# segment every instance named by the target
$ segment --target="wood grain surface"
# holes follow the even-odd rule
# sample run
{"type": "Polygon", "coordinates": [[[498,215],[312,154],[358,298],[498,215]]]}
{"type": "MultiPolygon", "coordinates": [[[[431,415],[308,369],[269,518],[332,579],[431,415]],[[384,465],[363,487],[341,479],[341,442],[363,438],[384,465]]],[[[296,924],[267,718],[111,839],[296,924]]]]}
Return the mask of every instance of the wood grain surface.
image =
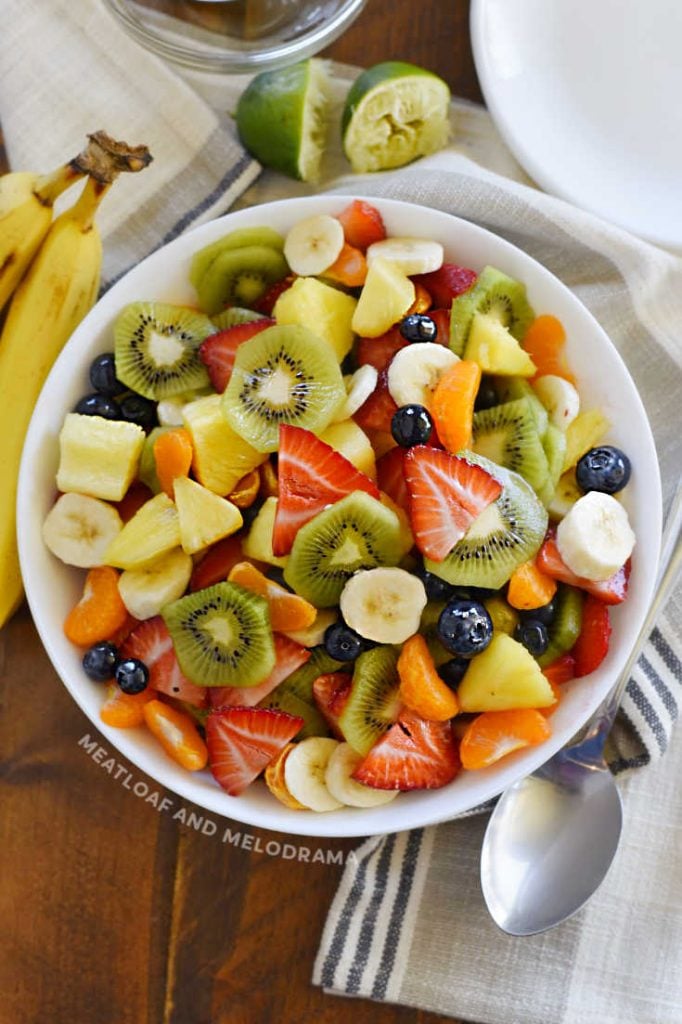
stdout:
{"type": "MultiPolygon", "coordinates": [[[[99,736],[56,677],[24,606],[0,636],[0,1024],[313,1024],[445,1024],[446,1018],[411,1009],[327,996],[309,982],[323,923],[342,869],[338,865],[283,858],[221,840],[227,825],[244,843],[263,846],[273,835],[210,816],[203,832],[180,818],[195,808],[159,788],[113,750],[118,780],[78,742],[87,734],[99,743],[99,736]],[[154,808],[164,795],[173,803],[165,809],[154,808]]],[[[369,0],[362,16],[326,53],[339,60],[368,65],[393,57],[411,60],[442,74],[456,95],[481,99],[468,40],[468,0],[369,0]]],[[[317,841],[278,836],[294,848],[348,853],[359,841],[317,841]]]]}

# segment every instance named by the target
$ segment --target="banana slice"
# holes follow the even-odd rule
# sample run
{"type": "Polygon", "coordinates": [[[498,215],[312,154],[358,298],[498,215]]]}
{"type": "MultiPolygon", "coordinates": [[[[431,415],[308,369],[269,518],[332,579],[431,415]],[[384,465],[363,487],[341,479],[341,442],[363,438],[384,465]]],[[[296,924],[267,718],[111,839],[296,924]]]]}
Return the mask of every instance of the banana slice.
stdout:
{"type": "Polygon", "coordinates": [[[104,564],[104,552],[122,529],[123,523],[116,509],[102,500],[71,492],[62,495],[49,512],[43,524],[42,531],[43,540],[50,551],[66,564],[84,568],[91,568],[104,564]]]}
{"type": "Polygon", "coordinates": [[[325,775],[328,762],[334,750],[338,745],[338,741],[330,738],[322,737],[308,737],[295,745],[295,749],[290,752],[284,764],[284,781],[286,788],[294,799],[307,808],[319,812],[324,812],[339,809],[344,805],[333,797],[325,783],[325,775]]]}
{"type": "Polygon", "coordinates": [[[557,527],[556,541],[561,557],[570,570],[579,576],[594,581],[605,581],[620,569],[631,555],[635,542],[635,535],[630,526],[626,510],[613,496],[592,490],[576,501],[557,527]]]}
{"type": "Polygon", "coordinates": [[[347,743],[339,743],[329,759],[325,774],[325,783],[331,795],[342,803],[351,807],[368,808],[378,806],[392,801],[397,795],[398,791],[378,790],[358,782],[352,778],[352,774],[364,758],[347,743]]]}
{"type": "Polygon", "coordinates": [[[387,383],[390,394],[399,407],[409,404],[420,404],[428,409],[434,390],[444,373],[460,359],[448,347],[430,342],[409,344],[397,352],[389,365],[387,383]]]}
{"type": "Polygon", "coordinates": [[[561,430],[565,430],[572,421],[578,416],[580,409],[580,398],[577,389],[568,381],[557,375],[548,374],[541,377],[533,384],[533,389],[547,411],[551,422],[561,430]]]}
{"type": "Polygon", "coordinates": [[[350,419],[364,403],[376,388],[378,377],[378,371],[371,365],[365,364],[352,374],[344,376],[344,384],[346,388],[347,396],[345,400],[341,405],[332,422],[340,422],[350,419]]]}
{"type": "Polygon", "coordinates": [[[297,223],[287,234],[284,245],[284,254],[291,270],[299,276],[312,276],[320,274],[331,266],[336,260],[344,246],[344,234],[342,225],[337,219],[325,214],[321,214],[307,218],[297,223]]]}
{"type": "Polygon", "coordinates": [[[347,582],[341,594],[340,603],[341,614],[348,626],[365,638],[379,643],[394,644],[402,643],[418,631],[422,612],[427,602],[427,597],[422,580],[403,569],[381,567],[356,572],[347,582]]]}
{"type": "Polygon", "coordinates": [[[176,398],[169,398],[160,400],[157,405],[157,416],[160,426],[184,426],[182,410],[186,402],[184,399],[176,398]]]}
{"type": "Polygon", "coordinates": [[[368,266],[378,257],[382,258],[399,267],[402,272],[408,276],[428,273],[438,270],[442,266],[444,258],[444,249],[440,243],[426,239],[406,237],[392,237],[374,243],[368,247],[366,255],[368,266]]]}
{"type": "Polygon", "coordinates": [[[286,786],[284,779],[284,766],[289,755],[297,746],[293,743],[288,743],[280,752],[267,766],[264,773],[264,778],[269,791],[283,804],[291,809],[302,810],[308,809],[292,796],[286,786]]]}
{"type": "Polygon", "coordinates": [[[125,570],[119,578],[118,585],[120,595],[129,613],[137,619],[142,620],[158,615],[166,604],[177,599],[183,595],[189,582],[193,567],[193,561],[190,555],[185,553],[180,547],[167,553],[144,569],[125,570]]]}

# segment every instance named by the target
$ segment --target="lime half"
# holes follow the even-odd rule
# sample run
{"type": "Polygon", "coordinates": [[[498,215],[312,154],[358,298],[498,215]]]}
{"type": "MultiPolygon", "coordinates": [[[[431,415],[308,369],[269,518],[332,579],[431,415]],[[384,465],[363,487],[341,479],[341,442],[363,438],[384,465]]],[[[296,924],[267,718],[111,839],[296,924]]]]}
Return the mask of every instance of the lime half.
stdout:
{"type": "Polygon", "coordinates": [[[406,62],[389,61],[378,64],[362,73],[354,83],[347,96],[342,119],[342,134],[345,153],[355,172],[379,171],[402,166],[419,157],[435,152],[446,144],[449,132],[449,113],[450,91],[446,83],[432,72],[406,62]]]}
{"type": "Polygon", "coordinates": [[[323,61],[312,58],[291,66],[259,74],[251,82],[240,97],[236,114],[237,127],[242,142],[252,155],[264,165],[292,177],[306,181],[314,181],[319,178],[320,164],[326,136],[326,123],[329,89],[326,69],[323,61]]]}

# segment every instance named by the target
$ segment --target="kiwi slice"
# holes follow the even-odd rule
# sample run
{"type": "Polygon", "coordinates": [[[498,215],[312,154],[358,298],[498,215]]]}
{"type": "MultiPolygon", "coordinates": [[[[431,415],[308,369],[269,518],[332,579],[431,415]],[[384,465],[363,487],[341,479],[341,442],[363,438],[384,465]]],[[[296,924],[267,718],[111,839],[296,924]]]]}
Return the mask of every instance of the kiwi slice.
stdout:
{"type": "Polygon", "coordinates": [[[338,721],[338,727],[344,738],[356,751],[364,756],[381,736],[397,719],[402,704],[399,697],[398,650],[389,646],[378,646],[360,655],[355,663],[352,683],[348,699],[338,721]]]}
{"type": "Polygon", "coordinates": [[[364,492],[356,491],[322,511],[300,529],[295,539],[284,573],[286,583],[318,608],[337,605],[343,589],[348,579],[358,570],[397,565],[403,553],[399,521],[395,513],[364,492]]]}
{"type": "Polygon", "coordinates": [[[296,325],[278,325],[264,330],[238,347],[231,377],[223,396],[223,411],[232,428],[261,453],[277,450],[280,423],[294,424],[316,432],[322,431],[329,424],[346,393],[338,362],[331,348],[309,329],[296,325]]]}
{"type": "Polygon", "coordinates": [[[304,719],[304,724],[294,738],[301,740],[311,736],[329,736],[329,729],[327,723],[317,708],[311,703],[303,699],[292,692],[286,690],[280,685],[260,703],[258,707],[271,708],[284,711],[295,716],[299,716],[304,719]]]}
{"type": "Polygon", "coordinates": [[[233,583],[224,582],[185,596],[167,605],[161,612],[170,633],[181,670],[192,682],[203,686],[232,686],[249,687],[263,681],[274,667],[275,655],[267,602],[261,597],[233,583]]]}
{"type": "Polygon", "coordinates": [[[424,559],[425,569],[454,585],[499,589],[507,582],[516,567],[535,556],[544,538],[548,520],[547,512],[528,482],[518,474],[493,463],[481,456],[468,451],[462,453],[470,462],[480,465],[503,484],[503,489],[498,499],[480,514],[464,536],[442,563],[424,559]]]}
{"type": "Polygon", "coordinates": [[[549,665],[563,654],[572,649],[580,634],[582,627],[583,594],[579,589],[566,585],[560,585],[554,598],[555,606],[555,614],[548,627],[549,643],[547,650],[537,659],[541,667],[549,665]]]}
{"type": "Polygon", "coordinates": [[[233,306],[218,313],[211,318],[214,325],[220,330],[225,330],[235,326],[263,319],[266,319],[264,315],[255,311],[241,307],[233,306]]]}
{"type": "Polygon", "coordinates": [[[200,308],[210,315],[216,314],[228,306],[249,306],[261,297],[270,285],[286,276],[289,271],[288,265],[282,253],[269,247],[260,245],[250,245],[242,248],[228,249],[218,254],[208,267],[196,286],[200,308]]]}
{"type": "Polygon", "coordinates": [[[158,400],[190,390],[206,387],[210,384],[206,368],[199,359],[198,348],[205,338],[216,332],[216,328],[209,318],[189,308],[159,302],[135,302],[125,306],[117,318],[114,329],[116,377],[131,389],[150,399],[158,400]]]}
{"type": "Polygon", "coordinates": [[[547,461],[536,426],[536,421],[527,398],[522,398],[477,412],[473,416],[473,450],[494,462],[522,475],[536,491],[545,485],[549,474],[547,461]]]}
{"type": "Polygon", "coordinates": [[[558,427],[549,422],[542,440],[542,444],[548,466],[548,476],[545,485],[538,491],[538,495],[545,506],[549,506],[554,498],[562,473],[567,446],[565,433],[558,427]]]}
{"type": "Polygon", "coordinates": [[[311,656],[308,661],[296,670],[277,687],[276,692],[281,693],[285,692],[290,693],[300,699],[309,703],[313,703],[313,684],[318,677],[324,674],[331,673],[347,669],[347,665],[330,657],[323,646],[319,646],[312,649],[311,656]]]}
{"type": "Polygon", "coordinates": [[[253,246],[262,246],[282,252],[284,245],[284,238],[277,232],[266,226],[235,230],[227,235],[204,247],[193,256],[190,267],[189,278],[196,290],[204,275],[216,258],[225,251],[253,246]]]}
{"type": "Polygon", "coordinates": [[[548,413],[530,384],[526,379],[519,377],[510,377],[496,376],[493,378],[495,389],[499,396],[499,403],[504,403],[523,398],[527,399],[535,420],[537,432],[543,438],[548,425],[548,413]]]}
{"type": "Polygon", "coordinates": [[[474,314],[478,312],[488,314],[498,319],[517,340],[521,339],[535,316],[534,312],[527,299],[525,285],[490,266],[486,266],[477,279],[473,287],[453,300],[451,309],[450,330],[450,347],[457,355],[462,356],[474,314]]]}

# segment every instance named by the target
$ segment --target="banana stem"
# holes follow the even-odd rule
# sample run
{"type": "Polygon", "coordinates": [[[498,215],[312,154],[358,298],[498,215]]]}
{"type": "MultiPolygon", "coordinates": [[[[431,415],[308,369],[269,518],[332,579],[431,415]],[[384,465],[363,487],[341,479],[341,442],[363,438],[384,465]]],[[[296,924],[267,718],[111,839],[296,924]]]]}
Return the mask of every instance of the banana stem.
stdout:
{"type": "Polygon", "coordinates": [[[40,202],[45,206],[51,207],[58,196],[83,176],[85,172],[77,167],[72,160],[51,173],[38,177],[33,192],[40,202]]]}
{"type": "Polygon", "coordinates": [[[97,210],[104,196],[111,187],[112,182],[104,183],[92,177],[89,177],[77,201],[65,214],[71,220],[77,224],[82,233],[86,233],[92,229],[97,210]]]}

